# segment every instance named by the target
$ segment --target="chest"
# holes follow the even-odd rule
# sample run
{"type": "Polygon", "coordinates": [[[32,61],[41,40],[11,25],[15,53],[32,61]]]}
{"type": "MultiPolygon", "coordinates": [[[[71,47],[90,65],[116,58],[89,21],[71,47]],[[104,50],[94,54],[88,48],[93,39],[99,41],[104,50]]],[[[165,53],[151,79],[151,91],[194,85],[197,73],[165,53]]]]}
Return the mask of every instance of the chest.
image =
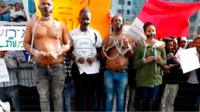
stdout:
{"type": "Polygon", "coordinates": [[[47,38],[45,37],[52,39],[58,39],[56,38],[61,39],[62,35],[61,36],[62,32],[61,29],[51,24],[39,24],[39,22],[35,28],[35,30],[34,34],[35,38],[39,38],[37,39],[43,38],[47,38]]]}

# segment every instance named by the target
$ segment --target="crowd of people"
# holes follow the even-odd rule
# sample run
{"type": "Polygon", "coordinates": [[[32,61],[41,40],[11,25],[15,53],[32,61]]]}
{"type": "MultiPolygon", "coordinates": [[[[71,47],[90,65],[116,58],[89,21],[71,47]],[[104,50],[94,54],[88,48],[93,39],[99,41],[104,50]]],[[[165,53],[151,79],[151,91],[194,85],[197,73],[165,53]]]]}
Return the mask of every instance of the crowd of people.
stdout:
{"type": "Polygon", "coordinates": [[[28,22],[26,29],[24,40],[24,44],[25,51],[0,51],[0,57],[4,59],[9,72],[10,82],[0,82],[0,99],[4,102],[9,101],[12,111],[68,111],[122,111],[152,111],[173,112],[174,110],[185,111],[198,111],[200,103],[199,69],[184,74],[180,64],[179,56],[177,52],[189,48],[196,47],[198,58],[200,51],[200,37],[196,38],[189,44],[186,37],[170,37],[159,40],[156,39],[156,27],[150,22],[146,22],[143,27],[146,38],[136,43],[129,35],[125,34],[123,27],[124,21],[122,17],[118,15],[112,17],[111,22],[111,33],[103,39],[98,31],[90,27],[91,17],[91,11],[86,7],[81,9],[78,18],[80,25],[72,31],[68,32],[67,27],[52,17],[53,9],[53,5],[52,0],[40,0],[39,7],[42,17],[28,22]],[[129,91],[129,97],[125,96],[129,91]],[[30,58],[26,55],[30,54],[30,58]]]}

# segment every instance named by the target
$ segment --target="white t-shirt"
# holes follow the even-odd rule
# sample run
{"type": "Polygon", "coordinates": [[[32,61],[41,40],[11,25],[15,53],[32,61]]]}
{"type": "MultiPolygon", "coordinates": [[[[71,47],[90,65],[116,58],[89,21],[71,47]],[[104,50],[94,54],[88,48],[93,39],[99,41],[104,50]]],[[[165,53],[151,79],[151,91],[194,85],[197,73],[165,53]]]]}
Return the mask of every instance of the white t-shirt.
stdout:
{"type": "Polygon", "coordinates": [[[14,18],[17,18],[17,16],[21,16],[25,18],[26,18],[25,12],[22,10],[17,11],[13,10],[11,10],[10,16],[14,18]]]}
{"type": "MultiPolygon", "coordinates": [[[[73,48],[74,46],[73,53],[76,57],[76,59],[81,58],[79,57],[84,57],[86,60],[89,57],[95,57],[97,52],[96,48],[101,47],[102,43],[102,39],[98,31],[95,30],[91,28],[87,29],[89,30],[85,32],[83,32],[79,29],[81,28],[79,27],[70,32],[72,43],[73,48]]],[[[79,69],[80,74],[84,73],[89,74],[94,74],[99,73],[100,65],[100,64],[99,60],[95,59],[95,60],[91,65],[86,62],[82,64],[76,61],[76,63],[79,69]]]]}

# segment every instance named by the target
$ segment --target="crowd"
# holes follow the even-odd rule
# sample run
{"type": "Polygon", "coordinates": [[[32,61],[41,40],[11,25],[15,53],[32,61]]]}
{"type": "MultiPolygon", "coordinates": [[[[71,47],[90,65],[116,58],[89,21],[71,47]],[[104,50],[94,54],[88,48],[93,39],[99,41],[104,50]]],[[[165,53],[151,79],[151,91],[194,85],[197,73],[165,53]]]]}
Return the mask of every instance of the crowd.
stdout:
{"type": "Polygon", "coordinates": [[[68,32],[66,26],[52,18],[53,6],[52,0],[40,0],[39,8],[41,12],[42,17],[31,21],[27,24],[24,42],[25,51],[0,51],[0,57],[5,60],[9,72],[10,82],[0,82],[0,99],[4,102],[9,101],[12,111],[75,111],[113,111],[114,108],[117,111],[152,111],[173,112],[174,110],[185,111],[198,111],[200,102],[199,74],[199,69],[189,72],[184,74],[180,64],[178,52],[185,49],[195,47],[197,50],[197,55],[199,58],[200,48],[200,37],[195,38],[192,42],[188,43],[187,37],[170,37],[159,40],[156,39],[156,27],[150,22],[146,22],[142,28],[146,37],[137,43],[129,35],[125,34],[123,27],[124,23],[123,18],[118,15],[112,17],[111,22],[111,33],[103,39],[98,31],[90,27],[91,17],[91,13],[89,9],[85,7],[81,9],[78,18],[80,25],[72,31],[68,32]],[[31,58],[27,57],[28,52],[31,58]],[[125,97],[127,93],[130,97],[125,97]]]}

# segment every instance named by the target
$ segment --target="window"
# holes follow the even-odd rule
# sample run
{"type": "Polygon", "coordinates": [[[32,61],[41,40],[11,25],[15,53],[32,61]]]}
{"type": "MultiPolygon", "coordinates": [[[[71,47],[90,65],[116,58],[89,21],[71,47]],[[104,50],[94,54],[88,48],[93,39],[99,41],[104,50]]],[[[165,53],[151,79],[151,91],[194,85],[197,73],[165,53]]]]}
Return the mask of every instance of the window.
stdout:
{"type": "Polygon", "coordinates": [[[125,1],[123,0],[119,0],[118,3],[119,4],[123,5],[125,1]]]}
{"type": "Polygon", "coordinates": [[[124,10],[122,9],[118,9],[118,14],[123,14],[124,12],[124,10]]]}
{"type": "Polygon", "coordinates": [[[127,4],[128,5],[130,6],[131,5],[131,1],[128,1],[127,4]]]}
{"type": "Polygon", "coordinates": [[[127,15],[130,15],[130,10],[127,10],[127,15]]]}

